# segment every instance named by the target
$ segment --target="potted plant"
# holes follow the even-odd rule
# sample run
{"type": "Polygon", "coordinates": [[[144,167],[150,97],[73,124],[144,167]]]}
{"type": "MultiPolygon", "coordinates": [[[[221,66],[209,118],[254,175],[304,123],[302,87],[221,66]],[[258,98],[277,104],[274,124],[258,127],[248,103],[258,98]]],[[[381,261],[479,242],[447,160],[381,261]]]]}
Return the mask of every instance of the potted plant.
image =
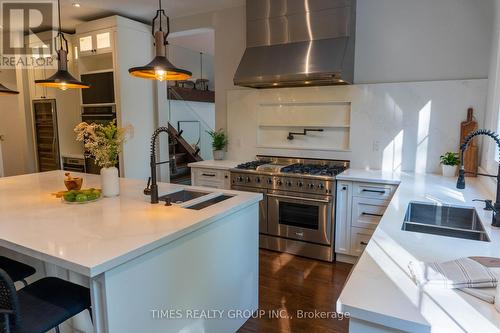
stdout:
{"type": "Polygon", "coordinates": [[[217,131],[212,130],[206,132],[211,136],[212,140],[213,154],[215,160],[223,160],[224,158],[224,150],[228,143],[228,139],[226,133],[221,129],[217,131]]]}
{"type": "Polygon", "coordinates": [[[452,177],[456,176],[457,171],[457,167],[460,163],[459,154],[454,152],[446,152],[445,154],[440,157],[440,162],[442,166],[442,170],[443,176],[448,177],[452,177]]]}
{"type": "Polygon", "coordinates": [[[86,152],[95,159],[96,164],[101,167],[101,183],[103,196],[108,197],[114,197],[120,194],[118,169],[115,167],[118,163],[119,155],[122,149],[122,145],[126,138],[126,134],[132,129],[118,128],[114,121],[106,125],[82,122],[76,126],[74,130],[77,135],[76,140],[84,143],[84,147],[86,152]]]}

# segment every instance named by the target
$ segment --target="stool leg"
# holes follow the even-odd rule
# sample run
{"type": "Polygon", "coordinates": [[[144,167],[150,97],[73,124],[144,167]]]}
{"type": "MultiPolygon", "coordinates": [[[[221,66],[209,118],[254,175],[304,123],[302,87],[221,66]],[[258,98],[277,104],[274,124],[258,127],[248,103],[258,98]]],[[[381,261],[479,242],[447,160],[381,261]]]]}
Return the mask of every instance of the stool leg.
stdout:
{"type": "Polygon", "coordinates": [[[56,326],[55,329],[56,333],[60,333],[59,326],[56,326]]]}

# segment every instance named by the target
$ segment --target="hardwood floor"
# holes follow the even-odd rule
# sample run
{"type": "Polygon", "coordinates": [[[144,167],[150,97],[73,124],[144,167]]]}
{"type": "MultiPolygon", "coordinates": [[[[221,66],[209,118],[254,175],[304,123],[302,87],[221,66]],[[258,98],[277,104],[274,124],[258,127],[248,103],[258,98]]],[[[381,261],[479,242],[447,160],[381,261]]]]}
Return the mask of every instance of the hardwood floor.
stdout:
{"type": "Polygon", "coordinates": [[[259,288],[260,310],[263,315],[258,318],[250,318],[237,333],[347,333],[348,325],[348,319],[343,319],[299,318],[301,312],[313,315],[317,311],[332,315],[336,307],[336,301],[353,265],[342,263],[328,263],[260,249],[260,275],[259,288]]]}

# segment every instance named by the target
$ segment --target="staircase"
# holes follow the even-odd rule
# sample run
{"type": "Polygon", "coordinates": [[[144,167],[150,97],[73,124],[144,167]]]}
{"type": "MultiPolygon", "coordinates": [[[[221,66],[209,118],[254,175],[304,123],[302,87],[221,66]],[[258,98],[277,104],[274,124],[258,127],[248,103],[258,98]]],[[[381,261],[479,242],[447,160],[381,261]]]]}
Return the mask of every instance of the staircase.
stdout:
{"type": "Polygon", "coordinates": [[[182,131],[178,132],[176,128],[169,123],[168,125],[169,133],[169,146],[170,168],[170,182],[173,183],[187,185],[191,185],[191,173],[188,164],[193,162],[202,161],[202,158],[199,154],[200,150],[192,147],[182,136],[182,131]]]}

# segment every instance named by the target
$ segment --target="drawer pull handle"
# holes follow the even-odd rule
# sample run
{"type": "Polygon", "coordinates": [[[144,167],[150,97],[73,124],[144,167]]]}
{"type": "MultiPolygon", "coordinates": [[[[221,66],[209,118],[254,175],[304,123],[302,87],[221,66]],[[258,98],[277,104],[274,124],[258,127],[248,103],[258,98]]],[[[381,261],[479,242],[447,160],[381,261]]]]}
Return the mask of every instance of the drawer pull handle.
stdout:
{"type": "Polygon", "coordinates": [[[363,189],[362,191],[364,192],[377,193],[381,194],[385,194],[387,192],[384,190],[377,190],[363,189]]]}
{"type": "Polygon", "coordinates": [[[217,176],[215,174],[211,174],[203,173],[202,176],[213,177],[217,176]]]}
{"type": "Polygon", "coordinates": [[[343,188],[342,186],[342,190],[345,190],[343,191],[347,190],[347,188],[345,185],[343,188]]]}
{"type": "Polygon", "coordinates": [[[295,232],[295,235],[301,237],[305,236],[304,235],[304,233],[302,232],[295,232]]]}
{"type": "Polygon", "coordinates": [[[360,244],[360,245],[365,246],[369,245],[367,244],[369,243],[361,241],[360,244]]]}
{"type": "Polygon", "coordinates": [[[372,213],[362,212],[361,215],[374,216],[378,217],[382,217],[384,215],[382,214],[378,214],[372,213]]]}

